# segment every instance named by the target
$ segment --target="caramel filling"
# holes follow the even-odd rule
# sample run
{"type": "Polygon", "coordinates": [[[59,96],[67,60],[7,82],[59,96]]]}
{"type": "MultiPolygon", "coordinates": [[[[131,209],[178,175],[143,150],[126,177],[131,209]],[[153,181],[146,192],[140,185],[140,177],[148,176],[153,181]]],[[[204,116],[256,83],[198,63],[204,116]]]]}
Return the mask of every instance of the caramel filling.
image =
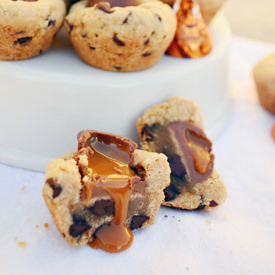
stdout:
{"type": "Polygon", "coordinates": [[[188,145],[190,149],[191,154],[194,160],[194,164],[197,171],[201,174],[203,174],[207,172],[209,168],[209,166],[211,162],[208,145],[205,140],[203,140],[195,133],[191,131],[187,130],[186,133],[186,139],[188,143],[188,145]]]}
{"type": "Polygon", "coordinates": [[[109,157],[99,152],[93,147],[92,148],[94,152],[93,154],[88,156],[89,168],[89,174],[91,177],[102,176],[106,177],[110,180],[126,180],[136,175],[135,174],[130,168],[129,165],[116,160],[109,157]]]}
{"type": "Polygon", "coordinates": [[[89,180],[84,182],[85,198],[87,206],[94,192],[98,192],[103,191],[108,193],[114,202],[115,211],[115,215],[112,222],[101,227],[95,232],[95,238],[89,245],[94,248],[101,248],[110,252],[118,252],[124,250],[130,246],[133,240],[133,234],[126,224],[126,221],[130,197],[137,183],[141,181],[140,177],[136,176],[133,170],[128,166],[131,159],[131,155],[132,149],[128,150],[124,143],[114,143],[114,139],[110,139],[110,136],[103,137],[93,135],[88,141],[84,143],[92,149],[92,153],[88,155],[88,167],[86,171],[89,180]]]}

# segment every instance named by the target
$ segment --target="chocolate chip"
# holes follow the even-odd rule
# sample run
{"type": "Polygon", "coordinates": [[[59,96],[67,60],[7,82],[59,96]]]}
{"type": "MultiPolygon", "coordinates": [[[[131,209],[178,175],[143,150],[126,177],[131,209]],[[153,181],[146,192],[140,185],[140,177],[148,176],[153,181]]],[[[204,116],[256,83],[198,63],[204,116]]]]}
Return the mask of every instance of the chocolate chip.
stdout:
{"type": "Polygon", "coordinates": [[[54,198],[58,196],[59,196],[60,192],[61,194],[62,189],[61,185],[60,185],[52,178],[50,178],[46,180],[46,184],[47,184],[52,188],[53,192],[53,193],[52,197],[54,198]]]}
{"type": "Polygon", "coordinates": [[[99,200],[101,201],[96,201],[94,205],[88,209],[96,215],[96,216],[101,217],[105,215],[113,215],[114,213],[114,204],[113,200],[99,200]]]}
{"type": "Polygon", "coordinates": [[[78,237],[80,236],[85,232],[91,228],[91,226],[87,224],[87,223],[86,219],[80,216],[73,216],[73,224],[70,226],[69,231],[70,235],[73,237],[78,237]]]}
{"type": "Polygon", "coordinates": [[[204,204],[200,204],[195,210],[202,210],[206,207],[205,206],[204,204]]]}
{"type": "Polygon", "coordinates": [[[20,44],[21,45],[26,45],[30,43],[32,41],[32,37],[23,37],[21,38],[20,38],[15,41],[14,40],[14,45],[20,44]]]}
{"type": "Polygon", "coordinates": [[[115,66],[113,67],[117,70],[121,70],[123,68],[119,66],[115,66]]]}
{"type": "Polygon", "coordinates": [[[203,195],[201,195],[201,200],[200,205],[194,210],[203,210],[205,207],[206,206],[204,200],[205,200],[205,196],[203,195]]]}
{"type": "Polygon", "coordinates": [[[16,35],[21,34],[26,32],[22,30],[22,31],[15,32],[14,34],[16,35]]]}
{"type": "Polygon", "coordinates": [[[80,236],[85,232],[90,229],[90,226],[78,225],[74,225],[74,224],[70,226],[69,231],[69,232],[72,237],[76,237],[80,236]]]}
{"type": "Polygon", "coordinates": [[[145,47],[146,46],[149,44],[150,40],[150,38],[148,38],[144,43],[145,47]]]}
{"type": "Polygon", "coordinates": [[[130,228],[132,230],[140,228],[143,224],[143,223],[149,219],[149,217],[145,215],[135,215],[137,216],[133,216],[131,221],[130,228]]]}
{"type": "Polygon", "coordinates": [[[151,56],[152,53],[148,52],[144,53],[143,52],[142,56],[145,57],[151,56]]]}
{"type": "Polygon", "coordinates": [[[113,41],[119,46],[125,46],[125,43],[118,38],[116,32],[113,36],[113,41]]]}
{"type": "Polygon", "coordinates": [[[181,157],[178,155],[175,154],[168,157],[168,160],[172,173],[176,176],[185,180],[186,170],[181,160],[181,157]]]}
{"type": "Polygon", "coordinates": [[[145,181],[146,175],[146,171],[144,167],[140,165],[136,165],[138,166],[132,167],[131,168],[135,173],[136,175],[140,177],[142,181],[145,181]]]}
{"type": "Polygon", "coordinates": [[[129,12],[128,16],[124,19],[122,23],[125,24],[128,22],[128,18],[132,15],[132,12],[129,12]]]}
{"type": "Polygon", "coordinates": [[[165,201],[170,201],[175,199],[180,193],[176,188],[174,185],[170,184],[167,188],[164,189],[165,199],[165,201]]]}
{"type": "Polygon", "coordinates": [[[95,50],[96,48],[92,46],[88,47],[92,50],[95,50]]]}
{"type": "Polygon", "coordinates": [[[162,19],[160,15],[156,14],[157,18],[161,23],[162,19]]]}
{"type": "Polygon", "coordinates": [[[65,18],[64,23],[67,27],[69,29],[69,33],[72,31],[73,27],[73,25],[69,23],[70,22],[66,19],[65,18]]]}
{"type": "Polygon", "coordinates": [[[102,2],[96,5],[97,9],[98,9],[105,13],[110,14],[114,12],[114,10],[111,10],[110,4],[106,2],[102,2]]]}
{"type": "Polygon", "coordinates": [[[150,126],[146,124],[143,128],[141,132],[142,137],[146,136],[145,137],[145,141],[147,142],[155,140],[154,139],[154,133],[153,133],[156,126],[156,124],[154,124],[151,126],[150,126]]]}
{"type": "Polygon", "coordinates": [[[211,200],[209,204],[210,207],[214,207],[218,206],[218,204],[215,200],[211,200]]]}
{"type": "Polygon", "coordinates": [[[52,27],[53,28],[55,26],[56,22],[56,20],[49,20],[48,25],[48,27],[52,27]]]}

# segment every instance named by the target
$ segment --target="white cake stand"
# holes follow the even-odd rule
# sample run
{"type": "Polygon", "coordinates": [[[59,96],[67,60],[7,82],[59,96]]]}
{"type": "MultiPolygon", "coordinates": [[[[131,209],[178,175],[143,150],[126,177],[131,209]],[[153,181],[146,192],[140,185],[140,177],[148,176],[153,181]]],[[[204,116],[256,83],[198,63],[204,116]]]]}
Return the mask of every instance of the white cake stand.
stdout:
{"type": "Polygon", "coordinates": [[[165,56],[153,67],[143,71],[130,73],[109,72],[93,68],[83,63],[77,56],[69,44],[58,47],[57,43],[46,53],[33,59],[21,61],[0,61],[0,80],[1,84],[0,97],[0,123],[1,127],[0,142],[0,162],[30,169],[44,171],[47,164],[51,159],[61,156],[68,152],[77,150],[77,133],[84,129],[92,129],[127,136],[138,142],[135,126],[137,118],[143,113],[146,108],[159,103],[175,95],[179,95],[189,99],[196,100],[200,105],[204,116],[206,133],[213,138],[219,133],[225,124],[230,114],[230,102],[227,91],[227,56],[231,33],[227,22],[222,14],[218,14],[210,25],[213,41],[213,50],[211,54],[198,60],[181,59],[165,56]]]}

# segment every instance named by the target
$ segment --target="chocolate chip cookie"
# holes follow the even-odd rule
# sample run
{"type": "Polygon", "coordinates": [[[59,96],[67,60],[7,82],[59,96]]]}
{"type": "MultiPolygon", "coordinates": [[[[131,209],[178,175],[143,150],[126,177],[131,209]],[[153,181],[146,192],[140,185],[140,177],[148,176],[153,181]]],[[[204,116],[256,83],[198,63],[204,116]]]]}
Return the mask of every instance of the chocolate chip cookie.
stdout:
{"type": "Polygon", "coordinates": [[[225,201],[227,194],[225,186],[214,168],[214,156],[212,152],[212,143],[207,137],[203,130],[203,119],[198,104],[180,97],[176,96],[163,103],[152,107],[145,111],[143,115],[137,120],[137,127],[142,149],[149,151],[163,153],[167,155],[171,170],[171,184],[164,190],[165,196],[163,205],[192,210],[195,209],[205,209],[210,210],[220,205],[225,201]]]}
{"type": "Polygon", "coordinates": [[[66,6],[64,0],[0,0],[0,60],[17,60],[30,58],[44,53],[51,45],[54,35],[62,25],[66,10],[66,6]]]}
{"type": "Polygon", "coordinates": [[[61,234],[67,242],[73,245],[88,244],[95,248],[102,248],[111,252],[116,252],[124,250],[131,244],[133,237],[132,230],[153,224],[157,213],[164,196],[163,189],[169,185],[170,177],[170,170],[166,155],[137,150],[137,145],[128,138],[92,131],[85,131],[79,134],[78,151],[68,154],[61,158],[53,160],[47,167],[43,195],[47,205],[61,234]]]}
{"type": "Polygon", "coordinates": [[[101,69],[113,71],[134,71],[146,69],[156,63],[164,53],[168,47],[174,36],[176,28],[176,17],[171,7],[159,1],[125,0],[113,0],[102,2],[95,0],[84,0],[73,5],[65,20],[65,25],[75,50],[78,55],[82,60],[90,65],[101,69]]]}
{"type": "Polygon", "coordinates": [[[274,53],[267,56],[258,62],[255,66],[253,70],[254,79],[255,81],[258,94],[258,96],[260,103],[264,108],[270,112],[275,114],[275,53],[274,53]]]}

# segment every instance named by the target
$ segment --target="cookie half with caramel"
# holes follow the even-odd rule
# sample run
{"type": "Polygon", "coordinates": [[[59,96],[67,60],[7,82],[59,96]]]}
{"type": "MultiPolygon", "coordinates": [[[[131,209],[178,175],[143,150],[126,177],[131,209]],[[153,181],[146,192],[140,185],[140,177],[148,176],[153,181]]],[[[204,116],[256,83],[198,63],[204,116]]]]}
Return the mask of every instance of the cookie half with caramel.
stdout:
{"type": "Polygon", "coordinates": [[[140,139],[142,149],[149,151],[163,153],[168,157],[168,161],[171,169],[171,184],[164,190],[165,196],[163,205],[192,210],[195,209],[205,209],[210,210],[220,205],[225,201],[227,194],[225,186],[214,168],[214,156],[212,152],[212,143],[207,137],[203,130],[203,121],[200,109],[197,103],[176,96],[159,105],[154,106],[147,110],[137,121],[137,128],[140,139]]]}
{"type": "Polygon", "coordinates": [[[119,252],[129,247],[133,238],[132,230],[145,227],[154,223],[155,217],[164,198],[163,189],[169,185],[170,177],[170,170],[166,155],[137,150],[137,144],[127,138],[94,131],[85,131],[79,134],[78,151],[70,153],[61,158],[51,161],[46,170],[45,185],[43,191],[43,196],[61,234],[69,244],[75,245],[88,244],[94,248],[102,248],[111,252],[119,252]]]}

